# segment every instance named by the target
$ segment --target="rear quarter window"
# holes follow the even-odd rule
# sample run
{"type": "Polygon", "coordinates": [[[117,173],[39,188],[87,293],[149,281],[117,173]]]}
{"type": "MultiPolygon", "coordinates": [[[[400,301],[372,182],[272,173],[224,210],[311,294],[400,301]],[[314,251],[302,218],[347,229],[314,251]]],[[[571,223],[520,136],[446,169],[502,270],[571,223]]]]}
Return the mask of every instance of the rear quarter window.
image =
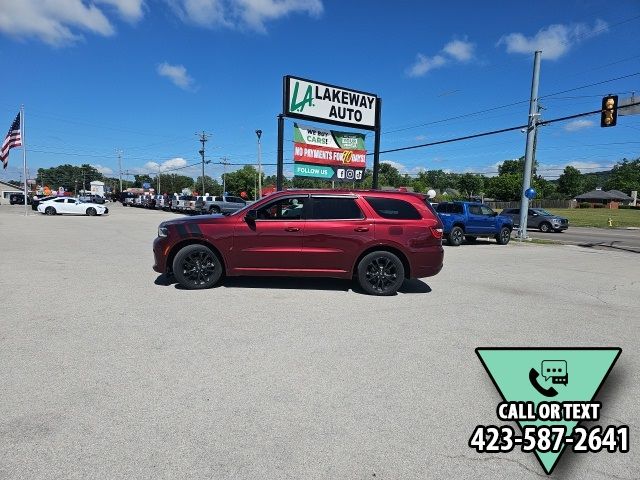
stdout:
{"type": "Polygon", "coordinates": [[[364,197],[367,202],[375,211],[381,217],[390,219],[413,220],[417,220],[423,218],[419,212],[412,204],[407,201],[398,199],[378,197],[364,197]]]}

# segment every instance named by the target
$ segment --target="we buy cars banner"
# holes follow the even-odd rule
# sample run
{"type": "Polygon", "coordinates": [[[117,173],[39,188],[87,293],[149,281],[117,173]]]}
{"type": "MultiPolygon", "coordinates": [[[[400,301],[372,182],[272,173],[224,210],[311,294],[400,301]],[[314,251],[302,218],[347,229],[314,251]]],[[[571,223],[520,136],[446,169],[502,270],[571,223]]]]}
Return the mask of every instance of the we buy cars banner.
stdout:
{"type": "Polygon", "coordinates": [[[364,169],[366,165],[366,152],[364,144],[364,135],[359,133],[333,131],[301,126],[294,123],[294,161],[308,164],[338,166],[364,169]]]}

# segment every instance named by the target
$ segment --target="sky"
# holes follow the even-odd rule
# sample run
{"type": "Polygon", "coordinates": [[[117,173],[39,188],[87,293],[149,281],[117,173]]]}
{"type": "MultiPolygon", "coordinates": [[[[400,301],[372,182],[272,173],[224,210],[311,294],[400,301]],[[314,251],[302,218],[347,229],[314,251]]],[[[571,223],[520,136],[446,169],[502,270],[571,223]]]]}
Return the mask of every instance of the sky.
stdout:
{"type": "MultiPolygon", "coordinates": [[[[0,60],[4,68],[0,92],[0,133],[3,137],[22,104],[25,110],[25,141],[30,178],[38,169],[64,164],[92,164],[106,175],[118,178],[120,150],[123,176],[161,171],[199,176],[200,166],[174,170],[200,161],[198,132],[208,133],[206,174],[219,178],[223,170],[220,159],[227,158],[228,171],[258,162],[256,129],[262,130],[262,160],[266,174],[274,174],[277,148],[277,116],[282,110],[282,76],[292,75],[376,94],[382,99],[382,151],[526,124],[535,50],[542,50],[539,96],[544,120],[600,109],[602,95],[617,94],[624,98],[640,92],[640,1],[611,2],[586,0],[523,2],[455,2],[333,0],[0,0],[0,60]]],[[[621,159],[640,157],[640,115],[619,117],[617,127],[601,129],[597,115],[540,127],[537,148],[540,175],[555,179],[568,164],[587,172],[607,169],[621,159]]],[[[525,134],[516,131],[474,140],[381,154],[381,159],[412,175],[427,169],[496,174],[498,163],[525,155],[525,134]]],[[[0,173],[1,180],[22,178],[22,151],[18,147],[10,152],[9,167],[0,173]]],[[[293,119],[285,121],[285,163],[293,160],[293,119]]],[[[366,131],[366,149],[373,152],[373,134],[366,131]]],[[[293,165],[285,164],[285,174],[291,175],[293,165]]]]}

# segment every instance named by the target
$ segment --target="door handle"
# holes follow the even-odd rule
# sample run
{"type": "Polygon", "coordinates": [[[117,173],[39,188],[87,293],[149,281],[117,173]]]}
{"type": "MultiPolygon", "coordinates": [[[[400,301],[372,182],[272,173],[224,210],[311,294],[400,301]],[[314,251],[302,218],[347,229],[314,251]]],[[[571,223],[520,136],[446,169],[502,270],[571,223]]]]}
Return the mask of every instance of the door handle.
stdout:
{"type": "Polygon", "coordinates": [[[288,232],[296,232],[300,230],[299,228],[295,227],[286,227],[284,230],[288,232]]]}
{"type": "Polygon", "coordinates": [[[358,227],[354,228],[354,231],[359,232],[365,232],[369,231],[369,228],[367,227],[358,227]]]}

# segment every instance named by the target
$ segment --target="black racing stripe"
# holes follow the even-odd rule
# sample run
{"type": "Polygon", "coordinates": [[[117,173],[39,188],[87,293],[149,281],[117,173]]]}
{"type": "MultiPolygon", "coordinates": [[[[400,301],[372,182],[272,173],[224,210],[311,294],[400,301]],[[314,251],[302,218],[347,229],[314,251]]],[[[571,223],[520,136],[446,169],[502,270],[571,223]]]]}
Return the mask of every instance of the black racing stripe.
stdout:
{"type": "Polygon", "coordinates": [[[188,236],[188,234],[184,224],[177,224],[176,227],[180,238],[184,238],[188,236]]]}
{"type": "Polygon", "coordinates": [[[202,234],[201,230],[198,224],[196,223],[189,223],[188,226],[191,234],[195,235],[196,236],[201,236],[202,234]]]}

